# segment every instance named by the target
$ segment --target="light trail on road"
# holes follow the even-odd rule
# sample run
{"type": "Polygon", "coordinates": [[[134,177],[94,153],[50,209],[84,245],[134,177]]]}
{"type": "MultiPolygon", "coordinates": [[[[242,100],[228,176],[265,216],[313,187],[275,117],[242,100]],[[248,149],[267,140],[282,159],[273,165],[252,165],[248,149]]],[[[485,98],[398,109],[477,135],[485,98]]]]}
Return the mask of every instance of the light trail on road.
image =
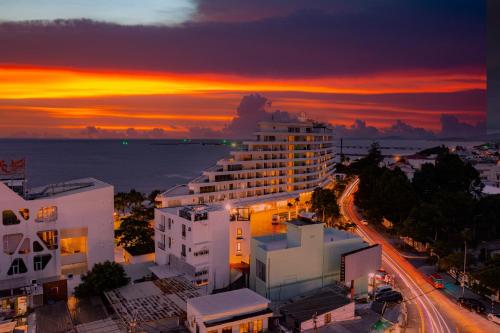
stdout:
{"type": "Polygon", "coordinates": [[[422,273],[401,256],[398,251],[379,234],[363,224],[360,217],[355,208],[354,204],[353,195],[357,190],[359,180],[357,179],[346,188],[339,201],[340,207],[342,215],[346,217],[357,225],[356,231],[371,244],[377,243],[382,246],[383,254],[383,261],[384,265],[396,273],[403,283],[410,290],[411,295],[405,294],[406,301],[414,300],[419,314],[420,324],[419,332],[445,333],[460,332],[499,332],[498,328],[493,324],[481,317],[464,310],[430,285],[422,273]]]}

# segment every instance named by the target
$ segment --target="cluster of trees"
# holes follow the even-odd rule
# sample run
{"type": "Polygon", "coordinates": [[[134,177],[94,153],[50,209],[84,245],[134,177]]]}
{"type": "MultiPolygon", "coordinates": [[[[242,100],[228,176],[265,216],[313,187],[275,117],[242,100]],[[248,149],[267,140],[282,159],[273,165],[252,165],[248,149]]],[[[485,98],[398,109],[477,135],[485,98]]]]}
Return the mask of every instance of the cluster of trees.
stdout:
{"type": "Polygon", "coordinates": [[[416,171],[411,182],[398,167],[393,170],[379,166],[383,159],[378,144],[373,144],[365,158],[351,164],[349,171],[359,176],[360,181],[359,188],[355,198],[356,205],[364,210],[368,218],[373,222],[381,222],[384,217],[392,222],[396,233],[403,236],[409,236],[418,241],[431,244],[433,251],[446,262],[455,262],[454,258],[461,255],[456,253],[463,247],[465,240],[472,249],[481,242],[500,238],[500,196],[481,196],[482,185],[477,170],[469,163],[464,162],[456,155],[441,147],[436,151],[438,155],[435,164],[424,164],[421,169],[416,171]]]}
{"type": "Polygon", "coordinates": [[[92,296],[98,296],[107,291],[127,285],[130,280],[127,276],[122,265],[114,262],[106,261],[104,262],[95,264],[90,272],[89,271],[81,277],[82,281],[79,285],[75,287],[75,296],[78,298],[82,298],[92,296]]]}
{"type": "Polygon", "coordinates": [[[128,214],[122,217],[119,229],[114,232],[117,239],[117,244],[124,247],[130,253],[134,255],[139,255],[154,252],[154,229],[151,225],[151,222],[154,218],[155,198],[162,191],[158,190],[152,191],[148,196],[133,189],[129,192],[120,192],[115,195],[115,209],[121,213],[128,212],[128,214]]]}

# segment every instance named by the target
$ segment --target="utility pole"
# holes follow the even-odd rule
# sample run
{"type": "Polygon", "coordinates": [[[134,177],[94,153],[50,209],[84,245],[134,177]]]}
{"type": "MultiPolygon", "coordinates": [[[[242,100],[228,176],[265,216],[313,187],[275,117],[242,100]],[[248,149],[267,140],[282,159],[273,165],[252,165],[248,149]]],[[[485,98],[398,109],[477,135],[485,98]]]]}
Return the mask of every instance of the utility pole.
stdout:
{"type": "Polygon", "coordinates": [[[466,260],[467,250],[466,241],[464,241],[464,262],[463,269],[462,286],[462,297],[464,297],[465,289],[465,284],[466,264],[466,260]]]}

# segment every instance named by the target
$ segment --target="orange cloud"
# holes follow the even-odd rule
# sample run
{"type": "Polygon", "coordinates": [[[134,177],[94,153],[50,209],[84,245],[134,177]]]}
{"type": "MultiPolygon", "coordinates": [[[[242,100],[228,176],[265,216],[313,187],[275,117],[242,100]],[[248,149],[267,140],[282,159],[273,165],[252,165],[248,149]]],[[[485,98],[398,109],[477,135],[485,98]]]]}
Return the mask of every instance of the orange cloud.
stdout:
{"type": "Polygon", "coordinates": [[[88,71],[57,68],[18,66],[2,66],[0,70],[0,99],[66,98],[77,97],[147,95],[184,94],[198,94],[210,92],[245,92],[249,91],[270,92],[282,92],[291,91],[315,93],[373,94],[435,92],[450,92],[473,89],[485,89],[485,73],[448,73],[444,72],[424,73],[415,72],[405,73],[388,73],[364,77],[319,78],[309,79],[281,79],[248,77],[213,74],[185,74],[134,72],[88,71]]]}

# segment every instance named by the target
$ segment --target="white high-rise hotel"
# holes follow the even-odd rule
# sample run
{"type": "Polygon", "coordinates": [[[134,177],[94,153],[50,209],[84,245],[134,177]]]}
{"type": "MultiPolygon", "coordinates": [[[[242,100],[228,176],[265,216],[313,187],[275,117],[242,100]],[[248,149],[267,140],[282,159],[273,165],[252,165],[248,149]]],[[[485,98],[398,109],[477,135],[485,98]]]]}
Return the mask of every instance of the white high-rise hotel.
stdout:
{"type": "Polygon", "coordinates": [[[308,121],[298,121],[296,122],[261,122],[256,133],[256,141],[245,141],[240,149],[231,152],[231,158],[219,160],[216,165],[204,171],[202,175],[186,185],[180,185],[159,195],[163,207],[170,207],[226,201],[236,201],[242,204],[257,198],[262,202],[279,198],[287,198],[311,191],[316,187],[326,185],[334,169],[333,159],[334,155],[332,129],[325,124],[308,121]]]}
{"type": "Polygon", "coordinates": [[[284,225],[277,222],[294,218],[298,212],[308,206],[312,192],[317,187],[323,187],[331,182],[334,169],[333,129],[324,124],[306,120],[298,120],[291,122],[261,122],[258,127],[255,141],[245,141],[238,150],[232,151],[230,158],[219,160],[216,165],[204,171],[202,175],[185,185],[179,185],[159,195],[157,199],[163,208],[157,209],[155,215],[156,262],[159,266],[154,273],[160,277],[181,273],[191,278],[196,285],[207,284],[209,291],[227,286],[230,281],[230,265],[249,264],[251,236],[283,231],[284,225]]]}

